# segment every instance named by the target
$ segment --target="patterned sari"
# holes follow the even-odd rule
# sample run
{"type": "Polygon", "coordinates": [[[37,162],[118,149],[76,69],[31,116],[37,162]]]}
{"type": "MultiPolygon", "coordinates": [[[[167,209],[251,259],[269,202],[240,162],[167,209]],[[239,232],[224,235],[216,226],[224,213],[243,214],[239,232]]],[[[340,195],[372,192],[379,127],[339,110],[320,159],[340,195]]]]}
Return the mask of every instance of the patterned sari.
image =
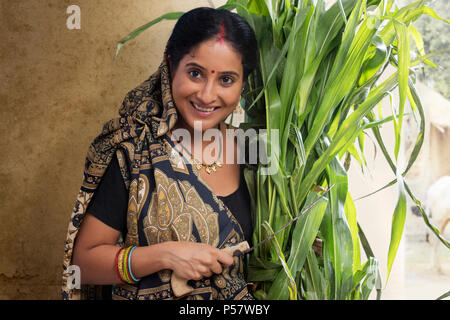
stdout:
{"type": "MultiPolygon", "coordinates": [[[[223,248],[235,245],[243,240],[243,232],[239,224],[230,211],[203,181],[193,166],[182,157],[167,134],[174,126],[177,120],[177,112],[172,99],[167,59],[166,55],[158,70],[147,80],[127,94],[119,111],[120,117],[111,120],[105,124],[101,134],[91,144],[86,158],[83,183],[78,194],[69,224],[64,253],[62,299],[101,299],[104,286],[82,285],[80,289],[72,289],[70,268],[75,240],[87,208],[105,171],[113,157],[117,156],[123,178],[129,193],[129,199],[127,213],[127,232],[122,244],[126,246],[145,246],[167,241],[189,241],[206,243],[219,248],[223,248]]],[[[234,265],[225,268],[222,274],[196,281],[191,281],[194,291],[181,299],[253,299],[248,292],[244,274],[243,257],[235,257],[234,265]]],[[[171,270],[163,270],[145,277],[137,285],[119,284],[113,286],[112,299],[175,299],[170,283],[171,270]]]]}

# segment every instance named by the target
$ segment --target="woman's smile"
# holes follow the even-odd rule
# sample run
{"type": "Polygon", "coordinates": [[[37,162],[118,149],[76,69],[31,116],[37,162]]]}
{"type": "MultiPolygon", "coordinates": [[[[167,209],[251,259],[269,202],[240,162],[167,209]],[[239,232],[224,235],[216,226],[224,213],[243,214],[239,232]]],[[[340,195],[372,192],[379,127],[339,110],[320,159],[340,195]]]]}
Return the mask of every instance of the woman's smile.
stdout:
{"type": "Polygon", "coordinates": [[[191,100],[191,104],[200,116],[206,117],[210,115],[214,112],[220,108],[221,107],[214,107],[202,105],[200,105],[192,101],[191,100]]]}

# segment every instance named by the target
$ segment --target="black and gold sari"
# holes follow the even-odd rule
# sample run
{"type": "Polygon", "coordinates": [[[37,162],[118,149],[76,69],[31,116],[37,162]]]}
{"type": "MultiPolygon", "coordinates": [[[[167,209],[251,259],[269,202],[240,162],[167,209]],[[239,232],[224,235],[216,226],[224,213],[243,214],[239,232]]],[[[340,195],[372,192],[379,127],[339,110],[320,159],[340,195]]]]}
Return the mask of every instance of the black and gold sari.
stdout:
{"type": "MultiPolygon", "coordinates": [[[[243,241],[243,232],[239,224],[230,211],[202,180],[194,167],[184,160],[167,134],[174,126],[177,120],[177,112],[172,99],[167,58],[165,57],[157,72],[147,80],[127,94],[119,111],[120,116],[106,123],[101,133],[91,144],[86,159],[83,182],[76,201],[69,225],[65,247],[62,294],[64,299],[95,299],[102,298],[102,286],[83,285],[80,289],[72,289],[69,280],[73,249],[75,240],[87,208],[105,171],[113,157],[117,156],[123,178],[129,193],[129,199],[127,213],[127,232],[123,241],[125,246],[145,246],[167,241],[189,241],[206,243],[219,248],[225,248],[243,241]]],[[[224,269],[223,273],[192,283],[194,291],[182,299],[252,299],[247,290],[242,257],[235,257],[235,264],[224,269]]],[[[121,284],[113,286],[112,299],[173,299],[174,295],[170,286],[171,270],[163,270],[145,277],[137,285],[121,284]]]]}

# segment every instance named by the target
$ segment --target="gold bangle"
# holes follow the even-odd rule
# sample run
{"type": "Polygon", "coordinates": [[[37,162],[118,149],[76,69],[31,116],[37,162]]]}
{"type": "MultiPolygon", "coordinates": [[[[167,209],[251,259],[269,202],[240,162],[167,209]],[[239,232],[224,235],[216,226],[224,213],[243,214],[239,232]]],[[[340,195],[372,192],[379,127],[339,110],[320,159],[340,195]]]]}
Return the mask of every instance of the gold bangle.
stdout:
{"type": "Polygon", "coordinates": [[[123,272],[123,257],[126,250],[125,249],[127,248],[123,248],[119,254],[118,261],[118,269],[120,276],[124,282],[128,282],[123,272]]]}

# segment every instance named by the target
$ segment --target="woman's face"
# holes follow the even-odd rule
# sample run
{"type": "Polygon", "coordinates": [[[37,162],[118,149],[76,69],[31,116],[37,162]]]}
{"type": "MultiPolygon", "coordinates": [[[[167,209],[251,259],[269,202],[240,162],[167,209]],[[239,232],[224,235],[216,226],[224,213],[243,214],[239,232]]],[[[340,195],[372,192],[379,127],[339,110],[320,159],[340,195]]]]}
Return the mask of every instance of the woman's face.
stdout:
{"type": "Polygon", "coordinates": [[[194,130],[194,122],[201,121],[202,131],[216,127],[219,122],[225,119],[235,108],[239,102],[243,86],[243,69],[241,56],[228,42],[212,39],[203,42],[182,58],[176,70],[172,74],[172,93],[176,107],[181,117],[178,125],[189,130],[194,130]]]}

